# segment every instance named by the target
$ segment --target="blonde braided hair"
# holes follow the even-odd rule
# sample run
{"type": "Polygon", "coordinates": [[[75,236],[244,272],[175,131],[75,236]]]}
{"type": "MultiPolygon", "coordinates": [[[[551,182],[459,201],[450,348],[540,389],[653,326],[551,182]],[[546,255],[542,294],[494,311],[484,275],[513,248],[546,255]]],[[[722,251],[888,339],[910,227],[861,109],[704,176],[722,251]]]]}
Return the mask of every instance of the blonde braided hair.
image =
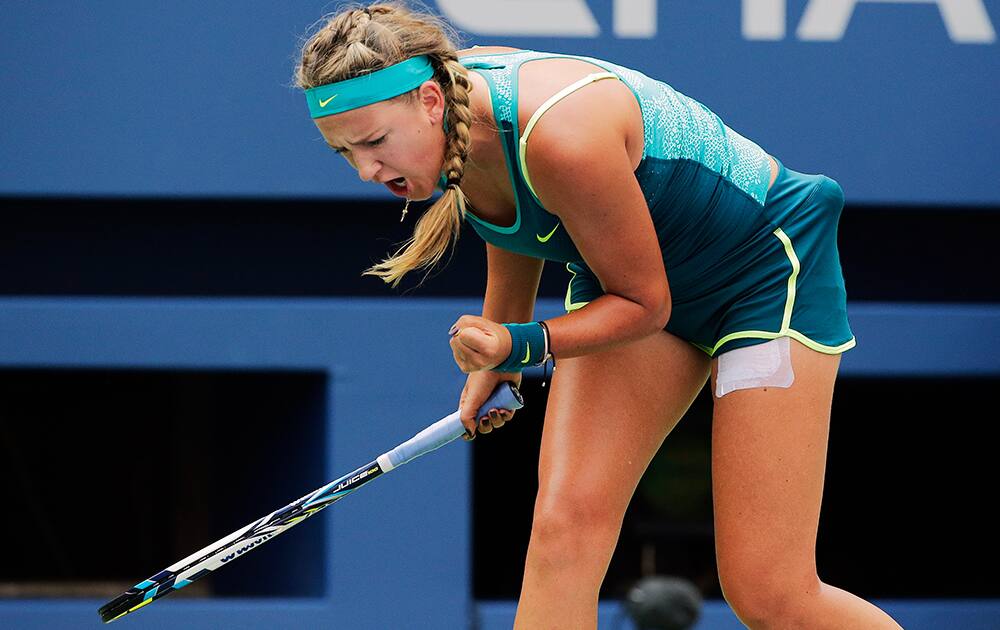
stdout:
{"type": "MultiPolygon", "coordinates": [[[[432,270],[458,238],[465,215],[465,198],[460,186],[471,143],[472,116],[469,94],[472,88],[466,68],[459,63],[451,29],[439,18],[429,14],[411,11],[402,4],[387,2],[364,7],[353,6],[325,19],[325,24],[304,43],[295,77],[296,85],[304,89],[348,79],[381,69],[419,55],[428,55],[434,70],[434,78],[442,88],[446,109],[446,142],[443,169],[447,186],[440,198],[426,211],[416,224],[412,236],[393,254],[365,271],[364,275],[375,275],[395,287],[408,272],[418,269],[432,270]]],[[[413,98],[412,92],[400,97],[413,98]]]]}

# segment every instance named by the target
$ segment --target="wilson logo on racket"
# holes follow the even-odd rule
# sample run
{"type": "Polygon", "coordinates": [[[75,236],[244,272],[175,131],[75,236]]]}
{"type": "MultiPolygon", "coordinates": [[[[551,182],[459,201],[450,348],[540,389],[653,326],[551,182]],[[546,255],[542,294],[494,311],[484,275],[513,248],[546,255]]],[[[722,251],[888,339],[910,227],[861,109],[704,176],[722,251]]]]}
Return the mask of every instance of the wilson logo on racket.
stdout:
{"type": "MultiPolygon", "coordinates": [[[[464,434],[465,430],[456,412],[442,418],[405,442],[386,452],[364,466],[302,497],[278,511],[271,513],[156,574],[104,604],[98,611],[102,621],[108,623],[188,585],[254,549],[311,515],[328,506],[384,473],[399,467],[452,441],[464,434]],[[331,492],[329,487],[337,486],[339,491],[331,492]],[[243,545],[234,552],[230,551],[237,545],[243,545]]],[[[519,392],[509,383],[502,383],[480,409],[480,415],[485,415],[490,408],[520,409],[524,404],[519,392]]]]}
{"type": "Polygon", "coordinates": [[[256,539],[247,545],[238,549],[233,553],[220,559],[221,563],[225,563],[239,556],[268,540],[276,534],[273,533],[268,533],[256,539]]]}

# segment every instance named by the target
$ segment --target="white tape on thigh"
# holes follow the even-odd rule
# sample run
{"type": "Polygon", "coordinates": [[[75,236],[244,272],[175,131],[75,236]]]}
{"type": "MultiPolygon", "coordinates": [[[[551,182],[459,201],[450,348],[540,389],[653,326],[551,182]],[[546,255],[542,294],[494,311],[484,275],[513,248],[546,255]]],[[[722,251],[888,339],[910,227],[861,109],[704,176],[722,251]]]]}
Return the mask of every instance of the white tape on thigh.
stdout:
{"type": "Polygon", "coordinates": [[[780,337],[761,344],[740,348],[723,353],[718,358],[718,370],[715,393],[716,397],[721,397],[730,392],[743,389],[770,387],[789,388],[795,379],[790,356],[790,341],[788,337],[780,337]]]}

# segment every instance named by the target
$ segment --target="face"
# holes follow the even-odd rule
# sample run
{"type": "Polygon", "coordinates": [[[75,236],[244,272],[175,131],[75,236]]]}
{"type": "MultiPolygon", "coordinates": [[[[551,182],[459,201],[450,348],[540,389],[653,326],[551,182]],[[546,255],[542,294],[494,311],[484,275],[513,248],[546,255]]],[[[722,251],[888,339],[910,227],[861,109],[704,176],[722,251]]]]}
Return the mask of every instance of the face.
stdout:
{"type": "Polygon", "coordinates": [[[419,87],[414,98],[404,96],[314,120],[328,145],[342,155],[358,172],[360,179],[384,184],[394,195],[414,200],[424,200],[432,195],[438,182],[444,158],[445,138],[443,127],[444,98],[439,85],[432,81],[427,81],[419,87]]]}

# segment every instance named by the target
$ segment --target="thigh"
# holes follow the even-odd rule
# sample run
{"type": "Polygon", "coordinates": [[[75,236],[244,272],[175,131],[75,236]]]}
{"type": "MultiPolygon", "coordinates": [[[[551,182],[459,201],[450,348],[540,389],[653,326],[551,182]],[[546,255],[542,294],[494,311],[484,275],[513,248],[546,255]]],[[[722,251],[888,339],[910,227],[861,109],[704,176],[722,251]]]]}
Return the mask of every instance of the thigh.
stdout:
{"type": "MultiPolygon", "coordinates": [[[[759,575],[802,576],[815,575],[815,545],[824,479],[833,388],[840,356],[818,353],[793,340],[790,347],[795,380],[790,388],[761,388],[735,391],[715,400],[712,443],[713,494],[719,571],[725,581],[727,575],[745,575],[748,570],[759,575]]],[[[716,368],[713,364],[713,387],[716,368]]]]}
{"type": "Polygon", "coordinates": [[[568,493],[578,498],[584,493],[619,515],[623,514],[641,475],[667,435],[687,409],[708,378],[710,366],[708,357],[688,343],[666,332],[660,332],[643,339],[600,353],[558,361],[548,401],[539,460],[539,508],[544,509],[546,501],[563,501],[568,493]]]}

